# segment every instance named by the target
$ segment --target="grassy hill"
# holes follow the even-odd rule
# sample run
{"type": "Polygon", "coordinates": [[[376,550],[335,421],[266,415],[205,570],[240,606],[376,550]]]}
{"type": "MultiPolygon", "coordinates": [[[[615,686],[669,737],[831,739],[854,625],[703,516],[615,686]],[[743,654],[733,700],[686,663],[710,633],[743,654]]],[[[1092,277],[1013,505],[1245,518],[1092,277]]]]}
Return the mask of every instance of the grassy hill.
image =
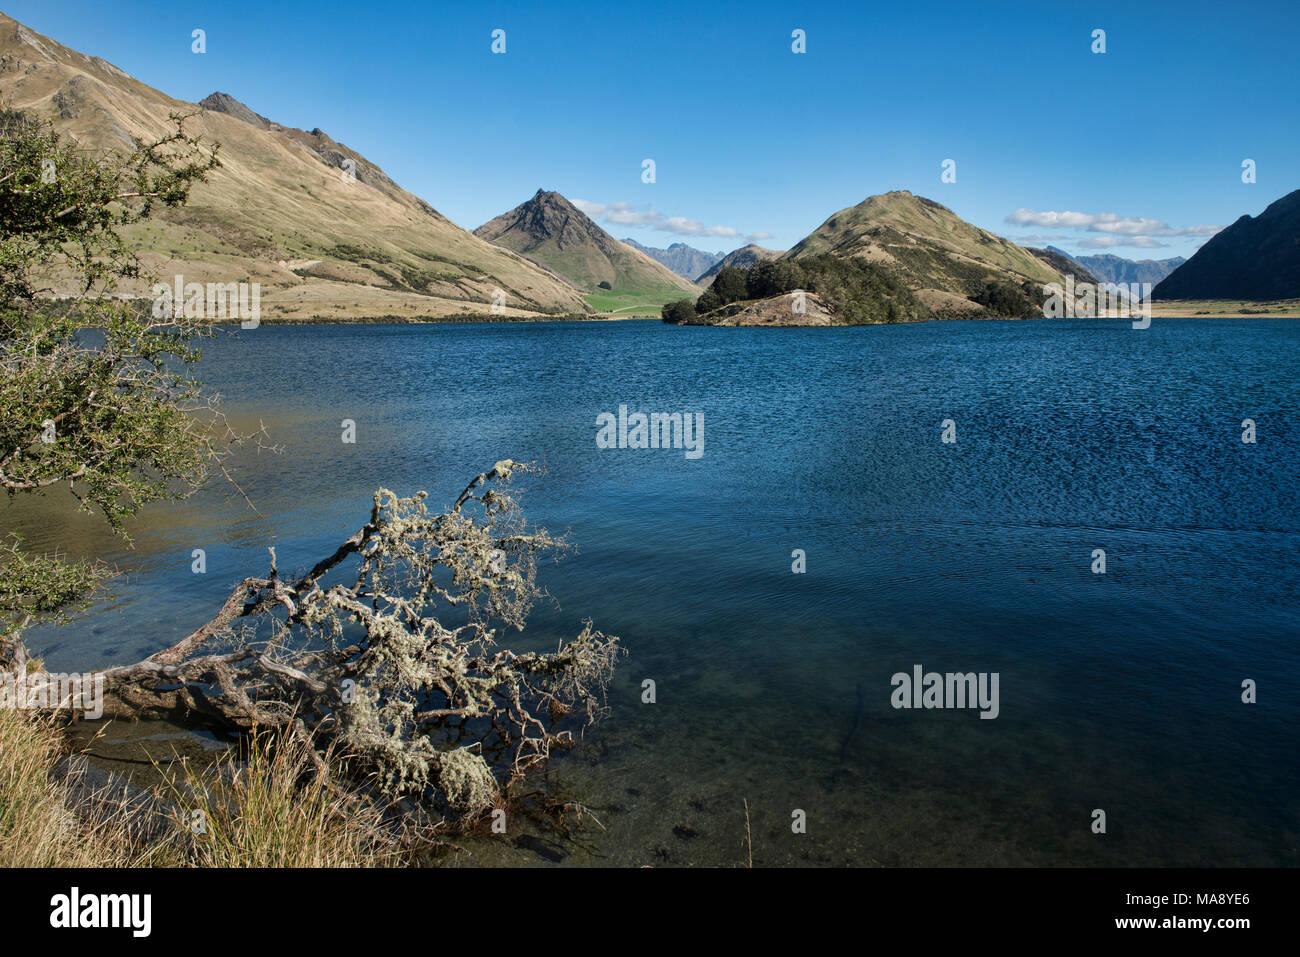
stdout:
{"type": "Polygon", "coordinates": [[[663,303],[698,293],[700,288],[645,254],[613,238],[559,193],[539,190],[531,199],[474,230],[475,236],[507,248],[552,271],[583,292],[593,310],[634,315],[658,315],[663,303]]]}
{"type": "MultiPolygon", "coordinates": [[[[1043,285],[1065,282],[1063,256],[1030,250],[967,223],[946,207],[905,190],[870,197],[856,206],[838,212],[786,253],[777,255],[753,246],[735,252],[700,279],[708,288],[689,306],[678,303],[663,310],[665,321],[710,323],[741,322],[751,313],[753,321],[771,324],[762,309],[735,312],[734,306],[802,290],[816,293],[836,324],[894,323],[935,319],[998,318],[1030,318],[1042,316],[1043,285]]],[[[796,314],[780,324],[795,325],[811,321],[796,314]]],[[[1071,273],[1085,272],[1070,264],[1071,273]]]]}
{"type": "Polygon", "coordinates": [[[1026,281],[1040,285],[1063,280],[1062,274],[1024,248],[966,222],[941,204],[903,190],[872,196],[857,205],[838,212],[784,255],[788,260],[828,253],[840,258],[857,256],[892,268],[911,288],[970,298],[986,281],[1009,282],[1021,287],[1026,281]]]}
{"type": "MultiPolygon", "coordinates": [[[[131,233],[149,271],[201,282],[255,281],[261,283],[263,320],[394,318],[415,319],[470,314],[489,316],[495,289],[505,291],[506,316],[589,312],[584,297],[561,279],[510,251],[476,238],[400,187],[364,157],[319,130],[298,130],[273,123],[224,93],[206,98],[207,109],[173,98],[138,81],[106,61],[69,49],[0,14],[0,100],[47,120],[88,150],[131,150],[136,140],[153,139],[169,130],[169,113],[200,113],[187,122],[187,129],[220,146],[221,167],[194,189],[187,207],[165,211],[131,233]],[[355,180],[344,175],[355,164],[355,180]]],[[[143,284],[127,292],[146,293],[143,284]]]]}

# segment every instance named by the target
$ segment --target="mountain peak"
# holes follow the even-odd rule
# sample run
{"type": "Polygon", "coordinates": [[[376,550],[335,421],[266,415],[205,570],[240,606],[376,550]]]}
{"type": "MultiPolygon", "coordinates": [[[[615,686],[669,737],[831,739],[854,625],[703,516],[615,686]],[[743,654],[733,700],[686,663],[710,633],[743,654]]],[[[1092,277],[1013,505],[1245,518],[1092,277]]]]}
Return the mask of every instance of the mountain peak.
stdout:
{"type": "Polygon", "coordinates": [[[907,207],[928,209],[944,213],[956,217],[951,209],[936,201],[905,189],[892,191],[867,197],[859,206],[907,207]]]}
{"type": "Polygon", "coordinates": [[[568,198],[558,192],[539,188],[532,198],[524,203],[520,208],[529,207],[541,209],[551,209],[586,217],[568,198]]]}
{"type": "Polygon", "coordinates": [[[519,253],[545,266],[575,285],[592,292],[602,289],[639,295],[639,303],[652,302],[659,304],[698,291],[690,281],[676,274],[647,254],[615,239],[560,193],[539,189],[530,199],[474,230],[475,236],[519,253]]]}
{"type": "MultiPolygon", "coordinates": [[[[292,290],[283,296],[268,296],[263,315],[268,319],[411,318],[473,313],[488,316],[498,288],[506,292],[513,313],[586,312],[588,304],[566,283],[542,268],[480,241],[436,213],[431,206],[396,185],[363,156],[321,134],[279,126],[253,111],[226,91],[212,92],[185,130],[208,144],[220,142],[223,163],[194,189],[184,210],[160,210],[148,230],[128,237],[136,251],[156,258],[168,275],[183,273],[201,283],[247,277],[265,290],[292,290]]],[[[193,106],[135,79],[101,59],[64,46],[0,14],[0,102],[50,120],[60,135],[75,140],[81,150],[94,155],[133,148],[174,130],[172,114],[193,112],[193,106]]],[[[143,294],[150,287],[132,279],[121,287],[126,294],[143,294]]],[[[51,281],[57,293],[69,289],[63,273],[51,281]]]]}
{"type": "Polygon", "coordinates": [[[226,114],[263,129],[270,129],[274,124],[268,119],[253,111],[243,103],[227,93],[216,91],[199,101],[198,105],[204,109],[226,114]]]}
{"type": "Polygon", "coordinates": [[[838,211],[782,257],[788,259],[828,254],[841,258],[859,256],[890,267],[907,277],[913,287],[966,298],[971,292],[971,263],[987,271],[981,280],[1008,282],[1016,286],[1061,281],[1062,275],[1055,267],[1021,246],[969,223],[942,204],[904,189],[871,196],[854,206],[838,211]]]}
{"type": "Polygon", "coordinates": [[[560,249],[591,243],[603,248],[615,242],[587,216],[560,193],[539,188],[529,200],[475,230],[475,234],[494,243],[509,232],[528,237],[528,243],[542,243],[553,239],[560,249]]]}

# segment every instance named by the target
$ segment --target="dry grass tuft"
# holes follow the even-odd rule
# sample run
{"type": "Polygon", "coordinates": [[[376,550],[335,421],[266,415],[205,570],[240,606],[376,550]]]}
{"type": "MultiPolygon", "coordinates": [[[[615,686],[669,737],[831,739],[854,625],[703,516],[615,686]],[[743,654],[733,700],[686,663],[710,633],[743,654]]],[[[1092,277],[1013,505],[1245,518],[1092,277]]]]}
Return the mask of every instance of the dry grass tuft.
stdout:
{"type": "Polygon", "coordinates": [[[164,846],[140,847],[131,837],[128,821],[131,812],[125,805],[116,812],[101,813],[93,823],[78,816],[69,807],[69,785],[51,778],[52,768],[67,751],[58,720],[37,712],[0,707],[0,867],[127,867],[163,863],[167,850],[164,846]]]}
{"type": "Polygon", "coordinates": [[[180,825],[190,833],[185,863],[197,867],[371,867],[398,866],[409,863],[406,845],[385,822],[382,810],[336,787],[315,773],[314,755],[309,745],[289,734],[260,731],[250,736],[244,761],[231,754],[214,769],[198,769],[183,759],[168,773],[168,797],[176,806],[180,825]]]}
{"type": "Polygon", "coordinates": [[[115,868],[160,866],[223,867],[370,867],[410,864],[410,843],[386,824],[381,810],[315,776],[311,750],[298,740],[264,731],[253,735],[241,763],[232,753],[214,768],[196,768],[184,760],[172,767],[158,796],[172,803],[177,824],[173,833],[142,838],[140,801],[112,791],[79,798],[82,809],[93,806],[93,814],[73,812],[72,807],[78,799],[67,782],[51,774],[68,750],[58,720],[37,712],[0,708],[0,868],[31,867],[115,868]]]}

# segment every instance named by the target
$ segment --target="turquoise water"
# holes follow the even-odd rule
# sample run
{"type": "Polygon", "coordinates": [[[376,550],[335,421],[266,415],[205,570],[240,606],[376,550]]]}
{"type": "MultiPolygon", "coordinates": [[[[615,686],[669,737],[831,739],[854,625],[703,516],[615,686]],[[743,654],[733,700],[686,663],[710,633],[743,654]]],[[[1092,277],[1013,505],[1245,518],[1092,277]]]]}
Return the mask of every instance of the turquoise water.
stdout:
{"type": "Polygon", "coordinates": [[[557,606],[538,606],[526,635],[548,645],[589,617],[629,649],[611,692],[612,715],[554,767],[558,784],[591,807],[603,825],[540,856],[510,845],[480,848],[477,861],[726,865],[744,862],[747,801],[755,864],[1300,864],[1298,561],[1300,557],[1300,322],[1263,319],[1156,320],[1143,332],[1122,321],[969,322],[831,329],[686,329],[653,322],[256,328],[208,345],[200,370],[238,424],[265,422],[283,454],[239,455],[239,479],[267,519],[220,489],[142,515],[129,552],[88,519],[68,517],[57,498],[12,500],[2,519],[38,544],[106,555],[125,572],[114,598],[80,623],[28,635],[53,669],[134,662],[205,620],[240,578],[266,570],[266,546],[275,544],[282,570],[312,564],[364,521],[374,487],[429,492],[434,505],[449,502],[471,477],[505,457],[545,464],[524,500],[531,520],[569,535],[578,552],[541,572],[557,606]],[[704,455],[692,461],[677,449],[598,449],[596,417],[619,409],[703,414],[704,455]],[[999,712],[893,709],[891,675],[924,670],[999,673],[999,712]],[[208,574],[190,573],[190,549],[207,549],[208,574]],[[1241,682],[1258,682],[1258,704],[1241,703],[1241,682]],[[1257,422],[1258,443],[1242,444],[1242,419],[1257,422]],[[340,442],[342,419],[356,421],[356,445],[340,442]],[[1092,574],[1095,548],[1107,551],[1107,574],[1092,574]],[[1107,812],[1107,834],[1089,830],[1096,808],[1107,812]],[[805,550],[807,573],[792,574],[792,550],[805,550]],[[640,702],[644,679],[656,681],[657,703],[640,702]],[[806,812],[807,834],[791,833],[793,810],[806,812]],[[956,423],[956,444],[940,442],[942,420],[956,423]]]}

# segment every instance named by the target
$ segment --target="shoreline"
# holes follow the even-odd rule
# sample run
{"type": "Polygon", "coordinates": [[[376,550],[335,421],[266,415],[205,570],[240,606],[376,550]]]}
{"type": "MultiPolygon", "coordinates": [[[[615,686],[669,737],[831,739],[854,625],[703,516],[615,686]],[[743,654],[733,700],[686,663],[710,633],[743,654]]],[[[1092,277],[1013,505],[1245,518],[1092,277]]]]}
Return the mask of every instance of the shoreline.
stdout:
{"type": "MultiPolygon", "coordinates": [[[[262,318],[258,325],[290,326],[295,325],[416,325],[529,323],[650,321],[665,322],[658,316],[604,314],[586,315],[575,314],[555,315],[484,316],[475,314],[402,318],[394,315],[339,318],[316,317],[302,318],[262,318]]],[[[1266,318],[1300,318],[1300,299],[1261,302],[1214,300],[1195,301],[1175,300],[1151,304],[1151,319],[1190,318],[1226,318],[1243,319],[1266,318]]],[[[997,317],[981,316],[970,319],[929,319],[925,322],[964,321],[1030,322],[1051,317],[997,317]]],[[[831,323],[817,328],[849,328],[853,326],[888,325],[911,325],[916,323],[871,323],[837,324],[831,323]]],[[[213,320],[211,326],[218,328],[240,326],[239,320],[213,320]]],[[[680,325],[717,326],[710,323],[669,323],[665,325],[680,325]]],[[[788,324],[776,328],[802,328],[815,326],[788,324]]],[[[1128,319],[1124,317],[1076,317],[1077,318],[1106,319],[1128,319]]],[[[741,324],[735,328],[755,327],[741,324]]]]}

